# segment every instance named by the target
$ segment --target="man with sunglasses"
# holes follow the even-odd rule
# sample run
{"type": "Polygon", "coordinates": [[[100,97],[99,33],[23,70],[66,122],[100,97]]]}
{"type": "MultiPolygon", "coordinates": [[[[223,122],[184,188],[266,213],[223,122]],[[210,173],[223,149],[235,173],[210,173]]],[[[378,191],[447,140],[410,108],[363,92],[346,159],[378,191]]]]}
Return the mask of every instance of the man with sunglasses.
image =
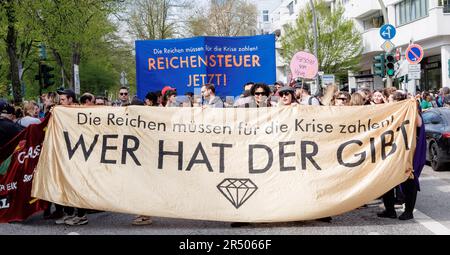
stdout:
{"type": "Polygon", "coordinates": [[[125,106],[129,104],[129,91],[127,87],[123,86],[119,89],[119,94],[118,98],[119,100],[114,103],[114,106],[125,106]]]}

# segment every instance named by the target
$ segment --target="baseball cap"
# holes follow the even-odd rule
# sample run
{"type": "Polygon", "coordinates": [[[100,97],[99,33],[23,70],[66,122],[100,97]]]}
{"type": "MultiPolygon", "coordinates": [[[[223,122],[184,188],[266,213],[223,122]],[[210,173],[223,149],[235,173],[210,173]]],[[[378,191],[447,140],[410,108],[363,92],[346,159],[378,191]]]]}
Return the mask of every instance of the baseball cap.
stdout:
{"type": "Polygon", "coordinates": [[[63,90],[57,90],[57,94],[62,95],[66,95],[73,98],[73,99],[77,99],[76,98],[75,92],[71,89],[65,89],[63,90]]]}
{"type": "Polygon", "coordinates": [[[176,91],[176,88],[171,87],[169,86],[165,86],[161,91],[162,96],[164,96],[166,92],[170,90],[172,91],[176,91]]]}
{"type": "Polygon", "coordinates": [[[278,92],[280,93],[285,92],[289,92],[293,93],[295,92],[293,88],[289,86],[282,86],[284,87],[280,88],[278,92]]]}
{"type": "Polygon", "coordinates": [[[7,103],[3,101],[0,101],[0,113],[3,114],[14,114],[15,112],[15,111],[14,107],[7,103]]]}

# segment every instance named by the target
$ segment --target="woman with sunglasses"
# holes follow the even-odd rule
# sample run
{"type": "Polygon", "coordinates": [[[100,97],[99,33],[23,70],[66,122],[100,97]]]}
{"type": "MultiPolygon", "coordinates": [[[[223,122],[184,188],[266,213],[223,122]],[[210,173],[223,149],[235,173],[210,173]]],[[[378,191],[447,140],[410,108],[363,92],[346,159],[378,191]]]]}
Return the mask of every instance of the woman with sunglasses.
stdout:
{"type": "Polygon", "coordinates": [[[253,97],[253,101],[249,104],[245,106],[248,107],[257,107],[255,108],[264,107],[269,107],[271,106],[269,98],[270,94],[270,89],[266,84],[262,83],[255,83],[257,84],[253,85],[250,91],[250,92],[253,97]]]}
{"type": "Polygon", "coordinates": [[[337,106],[346,106],[350,105],[350,101],[351,97],[349,93],[344,91],[345,92],[339,92],[336,97],[335,100],[334,105],[337,106]]]}
{"type": "Polygon", "coordinates": [[[297,105],[298,103],[298,102],[295,97],[295,91],[292,87],[286,86],[285,86],[281,88],[278,93],[280,98],[279,101],[279,106],[297,105]]]}

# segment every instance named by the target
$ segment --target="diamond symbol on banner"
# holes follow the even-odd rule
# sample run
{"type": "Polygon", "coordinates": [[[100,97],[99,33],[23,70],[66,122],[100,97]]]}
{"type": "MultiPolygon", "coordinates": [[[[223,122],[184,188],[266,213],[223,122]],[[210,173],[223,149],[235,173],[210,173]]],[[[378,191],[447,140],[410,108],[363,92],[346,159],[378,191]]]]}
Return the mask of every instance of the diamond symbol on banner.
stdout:
{"type": "Polygon", "coordinates": [[[384,51],[389,53],[390,52],[394,49],[395,45],[389,40],[386,40],[381,46],[381,47],[384,51]]]}
{"type": "Polygon", "coordinates": [[[225,178],[217,187],[219,190],[235,207],[237,209],[249,199],[255,192],[259,188],[249,179],[225,178]]]}

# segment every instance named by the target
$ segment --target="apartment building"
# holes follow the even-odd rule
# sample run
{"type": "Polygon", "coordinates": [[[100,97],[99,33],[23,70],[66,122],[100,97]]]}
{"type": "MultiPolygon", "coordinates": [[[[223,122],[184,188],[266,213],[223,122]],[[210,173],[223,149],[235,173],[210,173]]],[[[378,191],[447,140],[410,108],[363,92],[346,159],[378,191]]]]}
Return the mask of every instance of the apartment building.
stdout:
{"type": "MultiPolygon", "coordinates": [[[[420,44],[424,50],[424,58],[421,62],[421,79],[409,81],[408,87],[411,92],[416,86],[422,90],[436,90],[444,86],[450,86],[450,0],[383,0],[387,10],[388,22],[396,27],[397,33],[392,42],[404,52],[410,43],[420,44]]],[[[345,16],[353,20],[357,29],[362,33],[363,47],[363,55],[360,64],[360,72],[349,75],[348,84],[352,87],[368,86],[376,88],[383,86],[383,80],[372,77],[372,60],[375,55],[382,53],[381,45],[384,41],[379,34],[379,28],[385,23],[378,0],[328,0],[331,9],[337,4],[342,4],[345,9],[345,16]]],[[[270,13],[272,32],[283,33],[282,25],[294,22],[298,15],[300,9],[310,2],[308,0],[284,0],[270,13]]],[[[277,63],[277,74],[279,78],[286,79],[288,69],[286,61],[279,59],[277,63]]],[[[277,44],[277,51],[281,50],[281,45],[277,44]]]]}

